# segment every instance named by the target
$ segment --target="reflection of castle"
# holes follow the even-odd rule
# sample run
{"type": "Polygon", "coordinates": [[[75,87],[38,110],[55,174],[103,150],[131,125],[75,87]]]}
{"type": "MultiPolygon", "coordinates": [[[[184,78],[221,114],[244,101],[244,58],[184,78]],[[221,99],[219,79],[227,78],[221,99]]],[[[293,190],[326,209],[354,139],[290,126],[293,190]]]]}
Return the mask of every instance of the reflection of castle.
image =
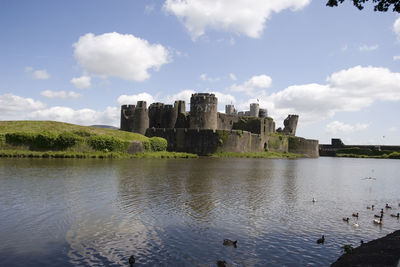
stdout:
{"type": "MultiPolygon", "coordinates": [[[[250,104],[250,111],[242,112],[237,112],[233,105],[226,105],[225,113],[217,113],[217,99],[214,94],[199,93],[191,95],[190,112],[185,112],[185,101],[179,100],[172,105],[166,105],[162,103],[152,103],[147,110],[146,101],[138,101],[136,105],[122,105],[121,110],[121,130],[140,133],[149,136],[159,136],[168,139],[168,150],[192,152],[200,154],[206,154],[218,151],[247,152],[259,152],[268,150],[285,152],[289,151],[288,136],[295,136],[298,119],[298,115],[290,115],[285,119],[283,131],[280,128],[276,131],[282,135],[275,134],[275,124],[272,118],[267,117],[267,109],[260,109],[258,103],[250,104]]],[[[318,153],[318,141],[302,139],[305,147],[309,146],[318,153]]],[[[313,151],[309,155],[318,156],[313,151]]]]}

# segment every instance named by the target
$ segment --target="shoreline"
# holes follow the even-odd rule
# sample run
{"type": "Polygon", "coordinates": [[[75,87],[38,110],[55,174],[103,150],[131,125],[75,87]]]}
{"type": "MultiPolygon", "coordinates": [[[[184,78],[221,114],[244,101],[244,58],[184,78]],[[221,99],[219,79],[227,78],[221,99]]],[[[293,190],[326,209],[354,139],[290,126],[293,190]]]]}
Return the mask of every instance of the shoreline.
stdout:
{"type": "Polygon", "coordinates": [[[354,248],[350,253],[346,253],[339,257],[335,262],[331,264],[331,267],[361,266],[400,266],[400,230],[398,230],[385,236],[371,241],[363,244],[358,247],[354,248]]]}
{"type": "Polygon", "coordinates": [[[59,151],[42,151],[20,150],[0,150],[0,158],[73,158],[81,159],[90,158],[102,159],[111,158],[115,159],[134,158],[205,158],[254,158],[261,159],[259,158],[268,159],[289,159],[308,158],[303,155],[291,153],[269,152],[270,151],[256,153],[242,152],[220,152],[205,156],[200,156],[192,153],[167,151],[149,152],[134,153],[132,154],[120,152],[104,152],[100,151],[92,152],[59,151]]]}

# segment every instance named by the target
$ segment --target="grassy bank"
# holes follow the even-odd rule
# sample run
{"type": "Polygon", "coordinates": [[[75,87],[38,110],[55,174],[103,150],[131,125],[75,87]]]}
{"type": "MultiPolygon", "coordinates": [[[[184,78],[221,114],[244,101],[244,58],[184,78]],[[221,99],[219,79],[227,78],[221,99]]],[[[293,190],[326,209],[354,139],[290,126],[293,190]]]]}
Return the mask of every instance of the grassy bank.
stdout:
{"type": "Polygon", "coordinates": [[[164,138],[155,137],[149,138],[140,134],[111,129],[82,126],[66,123],[50,121],[0,121],[0,157],[53,158],[190,158],[197,157],[197,155],[186,153],[166,152],[167,142],[164,138]],[[145,151],[142,153],[127,153],[130,149],[133,142],[139,149],[134,151],[145,151]]]}
{"type": "Polygon", "coordinates": [[[366,155],[362,154],[346,153],[337,153],[336,155],[337,157],[341,157],[360,158],[371,158],[390,159],[400,159],[400,152],[393,152],[389,153],[380,155],[366,155]]]}
{"type": "Polygon", "coordinates": [[[220,158],[300,158],[304,157],[304,155],[291,153],[287,153],[275,152],[267,151],[265,152],[220,152],[210,155],[211,157],[220,158]]]}
{"type": "Polygon", "coordinates": [[[52,121],[0,121],[0,134],[12,133],[21,132],[37,134],[45,132],[50,132],[56,134],[60,134],[66,132],[73,133],[79,136],[105,135],[109,137],[114,137],[126,141],[130,141],[135,140],[140,141],[149,140],[146,136],[140,134],[110,129],[93,127],[83,126],[60,122],[52,121]]]}
{"type": "Polygon", "coordinates": [[[132,154],[116,152],[78,152],[56,151],[40,151],[18,150],[0,150],[0,157],[11,158],[94,158],[101,159],[112,158],[116,159],[131,158],[195,158],[199,157],[195,154],[176,152],[168,152],[164,151],[154,152],[136,153],[132,154]]]}

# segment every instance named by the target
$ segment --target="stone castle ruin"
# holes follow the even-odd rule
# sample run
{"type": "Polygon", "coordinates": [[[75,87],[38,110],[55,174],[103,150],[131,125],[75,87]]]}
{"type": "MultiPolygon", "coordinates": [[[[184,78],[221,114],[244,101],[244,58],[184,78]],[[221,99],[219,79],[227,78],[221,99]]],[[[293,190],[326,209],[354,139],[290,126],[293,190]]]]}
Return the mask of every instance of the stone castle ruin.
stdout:
{"type": "Polygon", "coordinates": [[[200,155],[205,155],[217,152],[254,152],[271,151],[301,153],[311,157],[318,157],[318,141],[295,137],[298,120],[298,115],[289,115],[285,120],[283,129],[275,130],[275,122],[269,117],[266,109],[260,108],[258,103],[251,103],[249,111],[238,112],[233,105],[226,105],[224,114],[217,111],[218,99],[214,94],[204,93],[197,93],[191,95],[190,106],[190,111],[186,111],[185,101],[181,100],[175,101],[174,105],[159,103],[152,103],[147,110],[146,101],[138,101],[136,105],[121,105],[121,130],[139,133],[151,137],[156,136],[165,138],[168,142],[168,150],[173,151],[196,153],[200,155]]]}

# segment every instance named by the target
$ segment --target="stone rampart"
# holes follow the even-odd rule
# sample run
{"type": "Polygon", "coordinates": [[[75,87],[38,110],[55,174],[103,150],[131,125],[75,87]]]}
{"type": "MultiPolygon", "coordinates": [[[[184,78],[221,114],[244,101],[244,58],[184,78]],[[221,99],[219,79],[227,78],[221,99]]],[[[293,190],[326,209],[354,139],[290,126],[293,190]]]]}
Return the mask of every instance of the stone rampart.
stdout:
{"type": "Polygon", "coordinates": [[[218,152],[262,152],[266,150],[280,152],[288,152],[288,142],[286,136],[274,136],[258,134],[254,134],[246,131],[238,130],[207,130],[180,128],[169,129],[151,128],[146,131],[146,136],[151,137],[156,136],[165,138],[168,142],[168,146],[167,150],[172,151],[195,153],[201,155],[206,155],[218,152]]]}
{"type": "Polygon", "coordinates": [[[319,144],[318,140],[305,139],[305,138],[289,136],[289,152],[298,154],[302,154],[306,156],[307,157],[317,157],[319,156],[319,152],[318,147],[319,149],[319,144]]]}

